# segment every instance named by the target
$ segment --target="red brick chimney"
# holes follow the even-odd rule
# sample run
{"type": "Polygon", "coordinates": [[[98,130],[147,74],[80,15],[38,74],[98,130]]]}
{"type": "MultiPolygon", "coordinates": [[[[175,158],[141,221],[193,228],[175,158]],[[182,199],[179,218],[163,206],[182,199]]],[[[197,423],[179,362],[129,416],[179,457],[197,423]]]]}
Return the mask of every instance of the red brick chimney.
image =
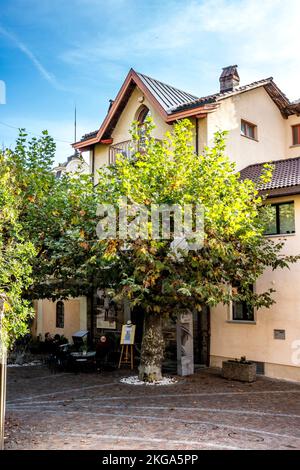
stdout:
{"type": "Polygon", "coordinates": [[[240,78],[237,69],[238,65],[234,65],[232,66],[224,67],[222,71],[222,73],[219,80],[220,82],[220,92],[231,91],[232,91],[237,87],[238,87],[240,82],[240,78]]]}

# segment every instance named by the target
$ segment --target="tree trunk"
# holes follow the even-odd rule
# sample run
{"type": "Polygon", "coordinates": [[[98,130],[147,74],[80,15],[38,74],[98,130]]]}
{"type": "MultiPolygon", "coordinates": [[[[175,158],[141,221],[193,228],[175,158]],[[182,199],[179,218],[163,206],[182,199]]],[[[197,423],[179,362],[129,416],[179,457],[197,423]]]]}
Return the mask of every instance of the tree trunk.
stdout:
{"type": "Polygon", "coordinates": [[[139,379],[148,382],[153,382],[162,379],[162,363],[164,356],[164,340],[162,330],[162,320],[161,315],[152,313],[145,313],[144,324],[144,331],[141,350],[141,357],[139,369],[139,379]]]}

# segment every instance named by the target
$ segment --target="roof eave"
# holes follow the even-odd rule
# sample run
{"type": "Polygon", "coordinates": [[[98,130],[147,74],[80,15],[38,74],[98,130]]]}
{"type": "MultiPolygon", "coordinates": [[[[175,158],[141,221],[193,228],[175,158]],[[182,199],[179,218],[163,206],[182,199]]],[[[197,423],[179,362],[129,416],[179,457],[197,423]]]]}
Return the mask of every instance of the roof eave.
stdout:
{"type": "Polygon", "coordinates": [[[196,118],[206,117],[208,113],[214,112],[219,106],[219,104],[215,103],[213,104],[205,104],[193,108],[180,111],[170,114],[166,120],[167,123],[171,123],[177,120],[186,118],[191,117],[198,117],[196,118]]]}
{"type": "Polygon", "coordinates": [[[194,116],[203,117],[207,115],[207,113],[212,112],[216,109],[218,105],[214,103],[212,104],[203,104],[199,106],[196,106],[190,109],[174,112],[167,113],[155,97],[143,82],[135,71],[131,68],[117,96],[103,122],[96,136],[82,141],[76,142],[72,144],[73,148],[84,151],[89,149],[98,143],[107,143],[107,136],[105,134],[112,120],[116,114],[125,95],[130,85],[134,84],[136,86],[142,91],[165,122],[170,124],[176,120],[194,116]]]}
{"type": "Polygon", "coordinates": [[[259,191],[260,194],[266,196],[268,200],[269,199],[273,198],[291,196],[300,194],[300,185],[296,185],[292,186],[288,186],[284,187],[260,190],[259,191]]]}
{"type": "Polygon", "coordinates": [[[112,119],[115,115],[119,107],[121,102],[125,95],[130,85],[134,84],[134,85],[138,86],[157,110],[161,116],[166,122],[168,115],[165,111],[160,104],[152,94],[150,90],[146,87],[136,72],[131,68],[110,109],[105,118],[98,132],[96,137],[91,139],[84,141],[75,142],[72,146],[77,149],[81,149],[92,146],[100,142],[112,119]]]}

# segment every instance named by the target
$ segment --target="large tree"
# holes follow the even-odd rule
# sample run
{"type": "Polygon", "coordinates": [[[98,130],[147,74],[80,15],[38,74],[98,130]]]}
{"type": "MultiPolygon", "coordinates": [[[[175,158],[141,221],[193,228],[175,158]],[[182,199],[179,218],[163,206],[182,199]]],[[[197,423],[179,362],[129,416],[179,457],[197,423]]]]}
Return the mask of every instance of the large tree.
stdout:
{"type": "Polygon", "coordinates": [[[0,153],[0,179],[1,183],[0,188],[0,294],[4,301],[4,315],[1,327],[2,327],[0,342],[2,341],[7,347],[17,337],[25,333],[27,329],[27,320],[33,313],[29,300],[24,299],[23,292],[32,282],[32,271],[31,262],[36,253],[33,244],[27,238],[23,236],[22,229],[20,222],[20,215],[22,208],[23,201],[21,188],[16,184],[15,173],[4,153],[0,153]]]}
{"type": "MultiPolygon", "coordinates": [[[[152,122],[148,119],[146,131],[141,136],[134,123],[132,130],[133,148],[138,149],[131,158],[119,155],[115,164],[100,169],[97,187],[90,176],[67,175],[58,181],[51,171],[53,165],[55,145],[47,133],[41,138],[28,141],[25,132],[21,132],[15,150],[2,153],[1,178],[4,183],[1,188],[0,237],[2,253],[0,261],[0,288],[11,298],[10,306],[15,305],[7,316],[7,328],[12,338],[25,331],[25,319],[31,312],[28,299],[45,297],[55,299],[81,295],[91,295],[94,288],[101,286],[109,287],[117,300],[129,299],[132,307],[139,305],[144,314],[144,332],[141,357],[140,378],[150,381],[160,379],[164,348],[162,322],[164,318],[188,310],[201,310],[203,305],[213,306],[219,303],[228,303],[232,300],[244,300],[258,308],[272,305],[272,290],[255,293],[251,287],[268,266],[273,269],[286,267],[298,258],[281,256],[282,245],[265,238],[263,234],[267,216],[263,202],[252,181],[241,181],[233,163],[226,157],[224,134],[216,134],[214,146],[206,149],[203,155],[196,155],[193,145],[193,129],[191,123],[186,120],[174,125],[173,132],[166,135],[162,142],[151,138],[152,122]],[[117,234],[100,240],[96,236],[96,206],[106,203],[111,204],[118,212],[127,197],[129,205],[140,204],[150,210],[153,205],[180,205],[201,203],[205,210],[205,229],[203,246],[193,250],[179,249],[175,253],[170,239],[156,239],[151,236],[152,220],[147,223],[149,236],[123,240],[117,234]],[[238,290],[229,288],[238,285],[238,290]]],[[[270,178],[271,171],[266,167],[264,178],[270,178]]]]}
{"type": "Polygon", "coordinates": [[[29,139],[25,130],[21,130],[14,149],[1,151],[0,158],[0,292],[6,295],[4,323],[7,340],[11,345],[13,340],[27,331],[29,318],[33,315],[32,300],[39,298],[65,298],[69,296],[88,295],[91,290],[90,278],[96,263],[92,258],[92,250],[96,232],[94,185],[90,175],[66,175],[58,180],[52,171],[55,155],[55,143],[45,130],[41,137],[29,139]]]}
{"type": "MultiPolygon", "coordinates": [[[[272,289],[262,292],[254,292],[252,286],[268,266],[272,269],[288,267],[289,263],[297,261],[297,257],[281,255],[283,245],[264,237],[264,231],[269,211],[263,208],[263,201],[251,180],[241,181],[234,165],[225,154],[225,133],[216,133],[213,147],[205,149],[203,155],[197,155],[193,145],[193,125],[186,119],[174,125],[172,133],[167,133],[162,142],[150,137],[153,125],[149,118],[146,131],[141,137],[134,122],[132,129],[133,147],[140,150],[135,152],[131,158],[118,154],[116,164],[99,170],[99,182],[96,188],[98,204],[109,203],[119,211],[125,196],[130,204],[144,205],[150,212],[153,205],[180,205],[200,203],[205,211],[204,241],[201,247],[191,250],[179,248],[175,253],[171,239],[156,239],[151,236],[152,220],[148,222],[149,236],[124,240],[112,235],[100,242],[104,248],[104,259],[118,268],[123,279],[114,285],[116,298],[128,298],[132,307],[139,305],[144,312],[144,332],[141,355],[140,378],[147,381],[160,379],[164,348],[162,325],[163,318],[186,311],[201,310],[204,305],[213,307],[220,303],[227,304],[231,301],[242,300],[258,308],[272,306],[272,289]],[[239,286],[232,290],[229,286],[239,286]]],[[[263,178],[271,178],[271,167],[266,167],[263,178]]]]}

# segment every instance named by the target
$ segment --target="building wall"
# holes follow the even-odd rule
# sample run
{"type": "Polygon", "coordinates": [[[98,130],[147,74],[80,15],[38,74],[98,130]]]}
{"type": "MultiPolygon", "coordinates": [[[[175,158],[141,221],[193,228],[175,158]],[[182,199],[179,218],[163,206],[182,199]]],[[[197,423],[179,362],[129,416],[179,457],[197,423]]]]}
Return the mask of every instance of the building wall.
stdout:
{"type": "Polygon", "coordinates": [[[279,110],[267,93],[263,88],[258,88],[220,101],[220,106],[215,112],[208,114],[207,121],[207,138],[210,146],[213,142],[214,133],[218,130],[226,130],[230,132],[227,138],[227,153],[232,161],[236,161],[238,171],[251,164],[273,160],[276,160],[288,157],[286,150],[286,122],[279,110]],[[240,131],[241,119],[251,122],[257,126],[257,141],[246,137],[242,136],[240,131]]]}
{"type": "Polygon", "coordinates": [[[86,297],[80,297],[78,298],[70,299],[64,301],[64,328],[56,328],[56,302],[46,299],[35,301],[34,305],[36,312],[36,318],[33,327],[33,335],[35,336],[42,335],[42,339],[44,339],[45,335],[49,331],[52,336],[56,334],[63,335],[71,341],[73,333],[81,329],[87,329],[87,314],[86,297]]]}
{"type": "MultiPolygon", "coordinates": [[[[220,106],[215,112],[208,114],[207,118],[198,119],[198,135],[199,151],[202,152],[205,146],[213,144],[214,133],[218,130],[227,130],[227,153],[232,161],[236,161],[238,171],[251,164],[300,156],[300,146],[292,147],[292,135],[291,126],[300,122],[300,117],[294,116],[284,119],[279,110],[266,91],[261,87],[220,101],[220,106]],[[240,129],[241,119],[251,122],[257,126],[257,140],[250,139],[241,135],[240,129]]],[[[129,130],[131,122],[136,119],[138,110],[141,105],[139,100],[143,95],[139,89],[135,88],[112,134],[114,144],[131,139],[129,130]]],[[[145,97],[143,102],[150,110],[156,127],[153,133],[154,137],[160,139],[164,136],[165,132],[172,130],[172,126],[165,123],[149,101],[145,97]]],[[[95,155],[95,174],[101,166],[108,164],[109,145],[97,144],[94,149],[95,155]]],[[[193,124],[196,124],[195,119],[191,119],[193,124]]],[[[97,182],[97,173],[95,177],[97,182]]]]}
{"type": "Polygon", "coordinates": [[[285,121],[286,137],[286,155],[290,158],[299,157],[300,155],[300,145],[293,146],[292,135],[292,126],[298,124],[300,124],[300,116],[292,115],[294,116],[289,116],[289,118],[285,121]]]}
{"type": "MultiPolygon", "coordinates": [[[[233,359],[245,356],[250,360],[265,362],[265,375],[280,378],[300,381],[300,302],[298,288],[300,277],[300,263],[295,263],[288,269],[266,270],[256,284],[256,292],[263,292],[270,288],[277,290],[272,296],[276,302],[270,309],[263,308],[255,312],[255,323],[234,322],[230,321],[230,307],[219,305],[211,311],[211,366],[221,366],[222,360],[229,358],[233,359]],[[274,329],[285,330],[285,340],[274,339],[274,329]],[[294,364],[298,349],[298,352],[299,365],[294,364]]],[[[284,236],[273,236],[274,241],[287,240],[282,253],[289,254],[300,254],[300,196],[272,199],[272,203],[294,200],[295,208],[296,233],[284,236]]]]}
{"type": "MultiPolygon", "coordinates": [[[[136,121],[139,108],[143,105],[147,106],[149,109],[156,127],[153,132],[153,137],[161,140],[166,132],[171,130],[173,127],[165,123],[159,114],[145,96],[142,103],[138,100],[144,96],[141,90],[136,87],[133,92],[128,102],[119,119],[116,127],[112,133],[113,145],[126,141],[131,140],[130,129],[131,124],[135,119],[136,121]]],[[[109,150],[110,145],[98,144],[95,147],[94,153],[95,182],[97,183],[98,180],[97,171],[101,166],[108,164],[109,150]]]]}
{"type": "MultiPolygon", "coordinates": [[[[220,366],[224,359],[246,356],[248,359],[264,363],[266,376],[300,381],[300,367],[293,363],[293,357],[297,351],[293,346],[298,342],[300,351],[300,304],[297,288],[300,277],[300,262],[289,269],[273,271],[267,270],[257,283],[256,291],[263,291],[271,287],[277,290],[273,296],[276,303],[269,309],[261,309],[255,313],[255,323],[245,323],[231,322],[229,308],[220,305],[213,309],[211,315],[211,366],[220,366]],[[274,329],[285,330],[285,340],[274,339],[274,329]]],[[[232,161],[236,162],[238,170],[255,163],[294,157],[300,155],[300,147],[291,147],[291,125],[300,122],[300,118],[295,116],[284,119],[277,107],[262,87],[221,101],[219,109],[198,121],[199,151],[203,151],[204,146],[213,144],[213,136],[218,129],[230,131],[227,140],[227,153],[232,161]],[[241,118],[257,126],[257,140],[248,139],[240,134],[241,118]]],[[[114,144],[130,139],[129,127],[132,121],[136,118],[142,92],[136,87],[113,132],[114,144]]],[[[285,253],[295,254],[300,252],[300,196],[283,198],[279,200],[295,200],[296,233],[286,237],[285,253]]],[[[162,138],[166,131],[170,131],[172,127],[164,123],[151,104],[145,99],[142,103],[150,108],[156,127],[154,134],[155,138],[162,138]]],[[[108,162],[109,145],[98,144],[95,148],[95,170],[108,162]]]]}

